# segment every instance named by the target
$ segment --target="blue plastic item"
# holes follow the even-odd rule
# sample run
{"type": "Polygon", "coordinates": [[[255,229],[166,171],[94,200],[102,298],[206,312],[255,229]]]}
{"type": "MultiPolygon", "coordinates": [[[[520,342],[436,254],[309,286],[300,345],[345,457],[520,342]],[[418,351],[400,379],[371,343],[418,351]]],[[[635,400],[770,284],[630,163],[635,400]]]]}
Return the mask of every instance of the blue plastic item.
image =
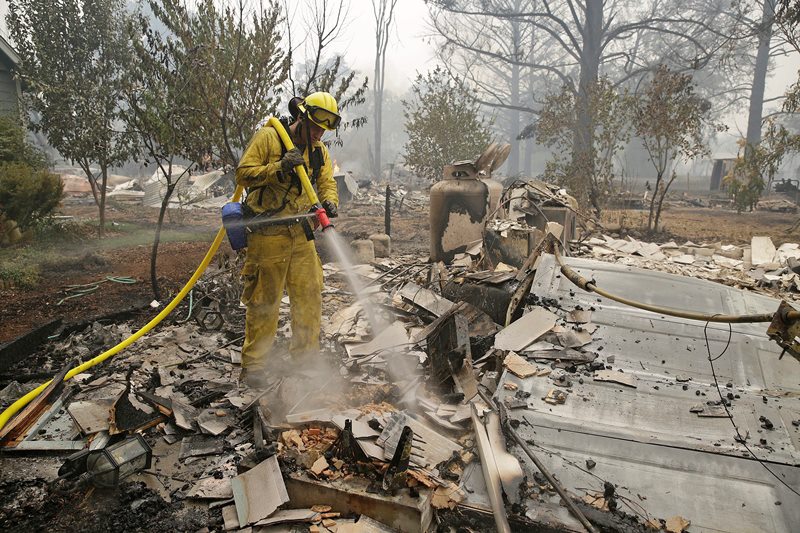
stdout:
{"type": "Polygon", "coordinates": [[[247,235],[242,204],[239,202],[231,202],[224,205],[222,209],[222,222],[225,229],[230,244],[233,250],[239,250],[247,247],[247,235]]]}

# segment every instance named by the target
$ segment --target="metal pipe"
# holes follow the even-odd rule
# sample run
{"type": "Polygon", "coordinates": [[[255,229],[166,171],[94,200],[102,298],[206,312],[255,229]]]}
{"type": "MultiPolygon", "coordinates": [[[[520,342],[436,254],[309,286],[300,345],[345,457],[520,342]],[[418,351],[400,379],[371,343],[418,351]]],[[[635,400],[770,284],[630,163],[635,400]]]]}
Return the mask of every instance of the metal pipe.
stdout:
{"type": "Polygon", "coordinates": [[[562,499],[568,508],[587,530],[591,533],[598,533],[579,508],[574,503],[560,484],[552,475],[546,467],[536,457],[527,445],[519,436],[508,421],[507,413],[504,407],[479,388],[478,391],[479,395],[489,407],[499,412],[502,426],[523,449],[539,470],[553,487],[562,499]]]}
{"type": "Polygon", "coordinates": [[[570,511],[590,533],[597,533],[597,530],[575,504],[557,480],[552,475],[546,467],[538,459],[524,441],[520,437],[510,424],[506,423],[504,427],[515,441],[525,452],[539,470],[553,487],[567,506],[570,511]]]}
{"type": "MultiPolygon", "coordinates": [[[[391,191],[390,186],[388,183],[385,190],[385,212],[384,219],[385,231],[384,231],[387,236],[391,236],[391,191]]],[[[391,172],[390,174],[390,180],[391,178],[391,172]]]]}
{"type": "Polygon", "coordinates": [[[369,281],[365,286],[365,288],[370,286],[375,283],[379,281],[391,273],[395,274],[386,280],[381,282],[380,285],[383,285],[392,281],[398,277],[406,273],[415,267],[425,266],[429,263],[413,263],[409,266],[403,265],[399,265],[390,269],[386,271],[375,279],[369,281]],[[401,270],[395,273],[399,268],[401,270]]]}

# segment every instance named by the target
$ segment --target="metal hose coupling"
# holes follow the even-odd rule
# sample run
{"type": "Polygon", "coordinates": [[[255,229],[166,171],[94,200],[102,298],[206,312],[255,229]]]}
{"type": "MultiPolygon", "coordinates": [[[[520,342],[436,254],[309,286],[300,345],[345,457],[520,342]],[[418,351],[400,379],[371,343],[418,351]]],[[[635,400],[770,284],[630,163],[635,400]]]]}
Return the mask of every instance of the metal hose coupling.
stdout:
{"type": "Polygon", "coordinates": [[[588,292],[595,292],[595,280],[588,280],[562,263],[560,270],[562,274],[574,284],[580,288],[588,292]]]}

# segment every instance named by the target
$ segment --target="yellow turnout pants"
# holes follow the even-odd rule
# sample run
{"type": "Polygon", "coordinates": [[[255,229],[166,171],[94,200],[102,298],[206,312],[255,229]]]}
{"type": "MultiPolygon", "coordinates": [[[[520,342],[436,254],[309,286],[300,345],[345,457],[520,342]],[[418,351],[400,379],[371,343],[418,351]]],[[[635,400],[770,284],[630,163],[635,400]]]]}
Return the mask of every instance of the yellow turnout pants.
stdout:
{"type": "Polygon", "coordinates": [[[265,367],[275,338],[279,316],[279,309],[285,288],[289,295],[292,336],[290,346],[290,353],[295,356],[319,351],[319,338],[321,322],[321,295],[323,287],[322,266],[313,241],[308,241],[300,223],[289,226],[271,226],[249,234],[246,260],[242,271],[243,285],[242,302],[246,307],[245,339],[242,350],[242,366],[253,369],[265,367]]]}

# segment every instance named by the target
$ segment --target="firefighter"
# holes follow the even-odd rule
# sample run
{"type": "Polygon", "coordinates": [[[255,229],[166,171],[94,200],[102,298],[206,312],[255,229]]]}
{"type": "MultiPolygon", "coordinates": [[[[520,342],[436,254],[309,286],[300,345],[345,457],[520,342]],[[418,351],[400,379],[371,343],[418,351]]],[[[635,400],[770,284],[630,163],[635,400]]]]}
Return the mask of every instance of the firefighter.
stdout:
{"type": "Polygon", "coordinates": [[[246,307],[245,339],[242,349],[243,380],[249,385],[258,387],[264,384],[265,372],[271,364],[270,355],[277,328],[281,301],[285,288],[289,295],[292,335],[289,349],[293,359],[318,352],[321,318],[322,266],[313,241],[313,220],[306,216],[313,205],[304,193],[294,167],[303,164],[329,217],[337,216],[338,196],[330,156],[321,140],[325,132],[337,128],[341,120],[335,98],[327,92],[314,92],[303,99],[295,98],[288,105],[293,122],[283,121],[296,148],[286,151],[274,127],[266,124],[259,127],[242,155],[236,170],[236,182],[247,189],[245,208],[249,213],[246,260],[242,271],[243,287],[241,301],[246,307]]]}

